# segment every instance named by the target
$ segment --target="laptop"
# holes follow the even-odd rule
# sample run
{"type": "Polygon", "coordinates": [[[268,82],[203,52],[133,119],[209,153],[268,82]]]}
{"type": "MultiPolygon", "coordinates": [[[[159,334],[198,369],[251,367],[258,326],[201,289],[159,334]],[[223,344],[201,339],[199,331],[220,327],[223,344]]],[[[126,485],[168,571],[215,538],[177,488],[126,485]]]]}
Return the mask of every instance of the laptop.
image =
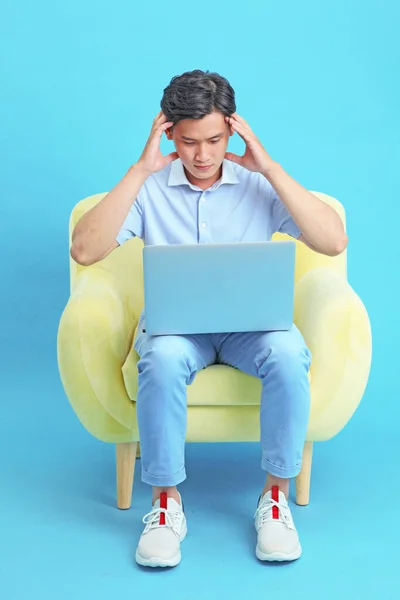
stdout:
{"type": "Polygon", "coordinates": [[[146,332],[151,335],[158,335],[288,330],[293,326],[294,297],[295,241],[284,241],[192,244],[184,245],[150,245],[143,248],[145,323],[146,332]]]}

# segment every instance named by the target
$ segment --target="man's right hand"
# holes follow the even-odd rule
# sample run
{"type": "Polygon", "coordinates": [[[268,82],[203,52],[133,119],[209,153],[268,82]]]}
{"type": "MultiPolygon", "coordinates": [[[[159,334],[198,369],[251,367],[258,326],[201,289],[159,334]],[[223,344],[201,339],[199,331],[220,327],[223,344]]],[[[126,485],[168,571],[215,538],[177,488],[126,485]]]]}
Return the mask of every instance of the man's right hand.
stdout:
{"type": "Polygon", "coordinates": [[[170,163],[179,157],[177,152],[173,152],[166,156],[163,156],[160,149],[160,143],[163,132],[173,125],[173,122],[168,122],[166,116],[161,110],[153,121],[151,132],[142,154],[137,164],[147,175],[160,171],[170,163]]]}

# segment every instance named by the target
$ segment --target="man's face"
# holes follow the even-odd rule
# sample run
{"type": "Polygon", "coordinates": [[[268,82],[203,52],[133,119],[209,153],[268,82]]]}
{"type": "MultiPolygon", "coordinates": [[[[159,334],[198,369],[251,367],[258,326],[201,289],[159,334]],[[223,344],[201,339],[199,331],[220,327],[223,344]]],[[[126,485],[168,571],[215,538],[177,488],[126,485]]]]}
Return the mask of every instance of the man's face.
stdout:
{"type": "Polygon", "coordinates": [[[167,138],[174,141],[176,151],[183,164],[189,182],[205,190],[215,183],[221,175],[221,166],[224,159],[229,139],[233,132],[230,126],[225,122],[223,113],[216,111],[200,119],[185,119],[179,122],[173,127],[166,131],[167,138]],[[207,168],[201,169],[202,166],[207,168]]]}

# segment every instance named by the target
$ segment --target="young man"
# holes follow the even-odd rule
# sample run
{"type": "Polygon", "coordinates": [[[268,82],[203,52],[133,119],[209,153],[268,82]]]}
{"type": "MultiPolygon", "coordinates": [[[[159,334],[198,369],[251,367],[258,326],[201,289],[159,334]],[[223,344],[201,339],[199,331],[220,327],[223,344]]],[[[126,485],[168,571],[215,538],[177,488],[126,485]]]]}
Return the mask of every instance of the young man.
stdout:
{"type": "MultiPolygon", "coordinates": [[[[317,251],[334,257],[346,248],[347,238],[338,214],[291,178],[277,162],[272,159],[244,119],[236,113],[235,94],[227,80],[217,74],[196,70],[173,78],[165,90],[161,103],[162,110],[155,118],[149,138],[140,158],[113,189],[76,224],[72,239],[71,256],[80,264],[91,265],[134,236],[142,238],[145,244],[178,244],[268,241],[276,230],[287,233],[317,251]],[[229,139],[236,132],[247,146],[243,157],[226,152],[229,139]],[[176,151],[164,157],[159,149],[163,132],[174,143],[176,151]]],[[[136,561],[143,566],[176,566],[181,559],[180,544],[186,534],[186,520],[177,486],[185,479],[184,452],[186,429],[186,386],[192,383],[198,371],[216,362],[227,364],[260,378],[262,383],[260,417],[262,457],[261,467],[266,471],[266,481],[260,496],[255,516],[257,535],[256,555],[261,560],[295,560],[301,555],[301,548],[288,503],[289,479],[300,473],[310,405],[308,374],[311,356],[299,331],[294,325],[290,331],[170,336],[149,336],[145,330],[145,316],[143,311],[135,343],[140,359],[138,363],[139,381],[137,413],[141,444],[142,480],[153,487],[152,509],[144,518],[145,527],[136,552],[136,561]]]]}

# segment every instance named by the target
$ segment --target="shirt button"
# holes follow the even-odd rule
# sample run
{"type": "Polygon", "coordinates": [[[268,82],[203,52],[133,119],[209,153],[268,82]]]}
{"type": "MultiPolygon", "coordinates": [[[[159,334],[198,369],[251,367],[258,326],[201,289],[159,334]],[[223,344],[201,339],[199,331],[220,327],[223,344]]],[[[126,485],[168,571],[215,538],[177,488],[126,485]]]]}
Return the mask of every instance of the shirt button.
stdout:
{"type": "Polygon", "coordinates": [[[201,226],[204,230],[207,226],[208,225],[204,222],[203,223],[202,221],[201,226]]]}
{"type": "Polygon", "coordinates": [[[206,199],[204,196],[202,198],[201,196],[201,200],[204,204],[206,201],[206,199]]]}

